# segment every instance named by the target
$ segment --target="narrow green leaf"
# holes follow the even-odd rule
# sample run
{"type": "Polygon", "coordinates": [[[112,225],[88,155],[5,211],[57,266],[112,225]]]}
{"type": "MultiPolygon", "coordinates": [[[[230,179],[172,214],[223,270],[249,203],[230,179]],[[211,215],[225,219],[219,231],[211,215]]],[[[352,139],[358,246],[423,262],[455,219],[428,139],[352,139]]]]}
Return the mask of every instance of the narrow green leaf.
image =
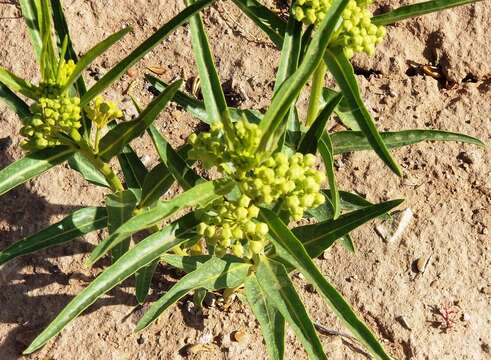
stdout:
{"type": "Polygon", "coordinates": [[[393,200],[370,206],[342,215],[337,220],[329,220],[316,224],[301,226],[293,229],[293,234],[302,241],[303,245],[311,258],[315,258],[322,254],[325,249],[332,245],[334,241],[367,222],[389,211],[402,203],[404,200],[393,200]]]}
{"type": "Polygon", "coordinates": [[[151,284],[152,279],[155,273],[159,261],[160,260],[156,259],[149,264],[142,268],[138,270],[135,274],[135,279],[136,297],[139,304],[143,304],[148,294],[151,284]]]}
{"type": "Polygon", "coordinates": [[[233,0],[236,5],[260,28],[262,29],[275,45],[279,48],[281,48],[283,43],[283,38],[287,25],[280,17],[268,8],[255,0],[233,0]]]}
{"type": "MultiPolygon", "coordinates": [[[[351,107],[348,101],[343,97],[340,102],[335,108],[334,111],[343,125],[352,130],[359,131],[360,128],[353,113],[354,111],[351,107]]],[[[323,88],[321,97],[320,98],[319,111],[321,111],[332,99],[340,94],[340,92],[333,90],[329,88],[323,88]]]]}
{"type": "Polygon", "coordinates": [[[187,274],[174,285],[168,292],[152,305],[140,320],[137,325],[135,331],[139,331],[145,328],[169,307],[191,291],[200,288],[204,288],[210,291],[226,288],[233,288],[241,285],[246,277],[252,264],[243,262],[239,259],[230,257],[219,258],[213,257],[195,270],[187,274]]]}
{"type": "Polygon", "coordinates": [[[327,122],[331,116],[336,106],[338,105],[342,98],[342,94],[337,94],[336,96],[330,99],[327,103],[322,109],[310,127],[307,131],[303,136],[301,141],[298,147],[298,151],[304,154],[310,153],[314,155],[317,151],[317,145],[323,133],[324,133],[327,122]]]}
{"type": "Polygon", "coordinates": [[[137,215],[131,218],[107,238],[100,243],[93,251],[87,264],[91,266],[106,253],[116,245],[131,235],[138,231],[146,229],[157,224],[176,212],[186,207],[198,206],[204,206],[210,202],[229,192],[233,184],[227,181],[218,180],[200,184],[168,201],[161,201],[151,208],[147,210],[143,210],[137,215]]]}
{"type": "Polygon", "coordinates": [[[167,168],[164,164],[160,163],[150,171],[146,177],[145,177],[142,189],[142,194],[140,202],[138,206],[140,208],[144,208],[152,205],[164,194],[165,194],[174,182],[174,178],[167,168]]]}
{"type": "Polygon", "coordinates": [[[74,153],[74,149],[66,146],[56,146],[58,147],[49,148],[32,153],[0,170],[0,196],[17,186],[24,183],[30,179],[43,173],[52,167],[65,161],[74,153]]]}
{"type": "Polygon", "coordinates": [[[331,197],[331,201],[333,208],[334,213],[332,218],[337,219],[340,214],[340,198],[336,182],[335,172],[334,168],[333,149],[332,143],[328,133],[324,131],[324,135],[320,139],[318,143],[318,149],[324,162],[327,174],[328,183],[331,197]]]}
{"type": "Polygon", "coordinates": [[[31,115],[29,107],[25,102],[9,89],[7,86],[0,82],[0,99],[11,109],[23,120],[31,115]]]}
{"type": "Polygon", "coordinates": [[[211,259],[212,255],[185,256],[181,256],[172,254],[165,254],[161,256],[161,261],[162,261],[172,266],[180,269],[188,273],[196,270],[198,266],[206,262],[211,259]]]}
{"type": "Polygon", "coordinates": [[[185,226],[182,226],[178,221],[167,226],[162,230],[153,234],[140,242],[126,253],[117,261],[94,280],[62,310],[46,329],[37,337],[24,352],[24,354],[29,354],[40,348],[48,341],[57,334],[68,324],[101,296],[133,274],[139,269],[156,259],[163,253],[186,240],[180,238],[180,232],[185,231],[185,226]]]}
{"type": "Polygon", "coordinates": [[[201,180],[205,181],[191,169],[187,164],[171,146],[161,134],[154,126],[150,126],[148,131],[156,148],[162,162],[167,168],[179,184],[186,190],[191,188],[201,180]]]}
{"type": "MultiPolygon", "coordinates": [[[[208,124],[212,122],[208,117],[204,103],[178,90],[172,100],[192,115],[202,121],[208,124]]],[[[258,110],[240,109],[229,107],[229,112],[233,121],[236,121],[245,116],[248,121],[254,123],[259,123],[262,115],[258,110]]],[[[148,82],[159,92],[164,91],[168,86],[164,81],[150,74],[146,74],[145,77],[148,82]]]]}
{"type": "Polygon", "coordinates": [[[40,62],[43,43],[39,25],[38,14],[38,10],[36,6],[36,0],[18,0],[21,8],[22,15],[27,26],[28,32],[30,36],[32,45],[38,62],[40,62]]]}
{"type": "Polygon", "coordinates": [[[300,298],[294,288],[283,265],[261,255],[255,274],[258,284],[270,303],[280,312],[282,316],[289,324],[307,352],[309,359],[320,359],[327,360],[320,341],[314,327],[300,298]]]}
{"type": "MultiPolygon", "coordinates": [[[[214,59],[210,49],[207,37],[201,18],[199,14],[195,14],[190,19],[190,23],[192,46],[200,80],[200,85],[208,117],[213,122],[219,121],[223,123],[225,133],[232,137],[233,129],[228,108],[218,74],[214,64],[214,59]]],[[[195,3],[195,0],[186,0],[190,4],[195,3]]]]}
{"type": "Polygon", "coordinates": [[[303,60],[299,66],[297,71],[284,82],[272,100],[271,104],[263,118],[260,124],[263,134],[259,150],[265,150],[272,151],[276,145],[272,136],[281,126],[292,104],[309,78],[322,60],[322,56],[335,30],[340,16],[347,4],[349,0],[334,0],[327,13],[324,19],[320,25],[307,49],[303,60]]]}
{"type": "Polygon", "coordinates": [[[36,6],[38,14],[37,16],[39,24],[39,29],[42,40],[42,45],[40,61],[40,68],[43,81],[48,81],[56,76],[58,65],[58,60],[55,54],[52,37],[52,30],[51,25],[52,15],[51,11],[50,0],[36,0],[36,6]]]}
{"type": "Polygon", "coordinates": [[[438,12],[447,9],[458,6],[474,3],[481,0],[433,0],[405,6],[396,9],[373,17],[372,22],[377,25],[387,25],[410,18],[423,15],[434,12],[438,12]]]}
{"type": "MultiPolygon", "coordinates": [[[[478,139],[464,134],[435,130],[414,129],[416,130],[405,130],[397,132],[383,132],[380,134],[387,147],[392,148],[396,148],[418,143],[424,141],[454,141],[472,144],[482,147],[486,145],[478,139]]],[[[363,133],[354,131],[344,131],[331,134],[331,138],[333,143],[334,154],[340,154],[353,151],[370,150],[371,146],[363,133]]]]}
{"type": "Polygon", "coordinates": [[[17,257],[32,253],[36,251],[65,243],[90,232],[104,228],[107,223],[107,214],[105,208],[88,207],[76,211],[57,223],[52,225],[47,228],[42,230],[35,234],[25,238],[11,245],[0,252],[0,265],[17,257]]]}
{"type": "Polygon", "coordinates": [[[130,141],[139,136],[148,128],[173,96],[182,83],[182,81],[178,80],[171,85],[148,105],[146,109],[141,112],[137,119],[128,122],[124,122],[117,125],[106,134],[100,141],[100,150],[99,155],[103,160],[108,161],[115,155],[117,155],[130,141]]]}
{"type": "Polygon", "coordinates": [[[346,234],[339,239],[339,243],[347,250],[352,253],[355,253],[356,251],[355,245],[354,244],[349,234],[346,234]]]}
{"type": "Polygon", "coordinates": [[[11,90],[19,93],[29,98],[33,99],[37,99],[36,87],[26,80],[22,79],[4,68],[0,68],[0,82],[7,86],[11,90]]]}
{"type": "Polygon", "coordinates": [[[286,27],[286,31],[281,45],[279,46],[281,49],[280,59],[278,69],[276,73],[276,79],[274,89],[274,93],[276,93],[285,80],[293,74],[297,70],[300,56],[300,52],[302,36],[302,22],[296,21],[295,16],[290,16],[286,27]]]}
{"type": "MultiPolygon", "coordinates": [[[[137,199],[134,193],[128,189],[124,191],[110,194],[106,197],[106,205],[108,216],[108,226],[109,234],[113,233],[123,224],[130,219],[137,203],[137,199]]],[[[112,249],[111,253],[113,262],[120,258],[129,248],[131,236],[129,236],[112,249]]]]}
{"type": "Polygon", "coordinates": [[[325,298],[327,302],[336,314],[345,324],[359,341],[366,346],[369,351],[376,359],[385,360],[391,360],[375,337],[365,324],[358,318],[349,305],[333,286],[329,283],[316,266],[302,244],[274,212],[262,208],[260,216],[268,225],[270,229],[270,235],[278,255],[296,268],[314,285],[325,298]]]}
{"type": "Polygon", "coordinates": [[[393,158],[383,141],[383,140],[376,128],[374,122],[361,97],[353,69],[341,48],[336,48],[332,49],[328,48],[325,53],[324,59],[330,71],[333,75],[341,89],[344,96],[350,104],[355,118],[362,131],[367,137],[373,149],[392,171],[399,176],[403,175],[397,163],[393,158]]]}
{"type": "MultiPolygon", "coordinates": [[[[67,39],[67,50],[65,54],[65,60],[73,60],[76,64],[78,61],[78,57],[72,43],[68,25],[64,14],[62,5],[60,0],[51,0],[51,6],[53,15],[53,19],[54,27],[57,38],[58,46],[60,47],[64,40],[67,39]]],[[[82,76],[80,76],[75,85],[77,92],[80,96],[84,95],[86,91],[86,86],[82,76]]]]}
{"type": "Polygon", "coordinates": [[[164,25],[139,46],[129,55],[115,66],[105,75],[82,97],[81,102],[82,107],[86,105],[106,88],[119,78],[126,71],[150,51],[191,16],[211,4],[213,0],[200,0],[189,6],[164,25]]]}
{"type": "Polygon", "coordinates": [[[93,47],[83,56],[80,59],[77,63],[75,69],[66,83],[63,90],[67,89],[75,83],[82,74],[82,73],[93,61],[107,50],[129,32],[132,30],[129,26],[113,34],[93,47]]]}
{"type": "Polygon", "coordinates": [[[253,312],[261,327],[262,332],[266,345],[271,360],[283,360],[285,348],[284,349],[285,335],[285,320],[278,310],[276,309],[268,298],[266,294],[259,284],[255,275],[249,275],[245,281],[245,292],[246,298],[253,312]]]}
{"type": "Polygon", "coordinates": [[[96,167],[78,152],[75,152],[68,160],[70,167],[81,174],[87,181],[95,185],[105,187],[110,187],[105,178],[96,167]]]}
{"type": "Polygon", "coordinates": [[[124,175],[125,180],[127,188],[137,189],[141,189],[143,186],[146,175],[147,176],[148,172],[145,166],[141,161],[139,157],[129,145],[123,146],[122,152],[118,156],[118,160],[124,175]]]}

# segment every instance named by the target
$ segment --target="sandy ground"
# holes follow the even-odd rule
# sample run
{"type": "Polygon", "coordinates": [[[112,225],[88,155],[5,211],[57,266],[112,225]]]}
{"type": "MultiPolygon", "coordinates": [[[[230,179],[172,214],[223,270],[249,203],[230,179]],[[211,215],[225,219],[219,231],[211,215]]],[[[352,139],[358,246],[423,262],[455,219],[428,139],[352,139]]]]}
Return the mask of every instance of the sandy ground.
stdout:
{"type": "MultiPolygon", "coordinates": [[[[491,359],[491,266],[489,226],[491,221],[490,150],[454,143],[427,143],[393,151],[405,170],[402,178],[394,177],[371,152],[361,152],[337,159],[339,181],[343,189],[355,191],[374,201],[404,197],[406,201],[401,208],[412,208],[415,216],[401,238],[393,243],[386,243],[374,232],[379,220],[368,224],[352,234],[359,251],[353,256],[337,245],[317,261],[323,272],[349,300],[357,311],[372,327],[395,359],[491,359]],[[414,268],[416,259],[432,257],[423,275],[414,268]],[[450,312],[450,321],[446,323],[442,314],[450,312]]],[[[491,42],[491,1],[484,2],[404,22],[388,28],[388,37],[371,60],[361,55],[354,60],[360,84],[380,129],[437,128],[477,136],[489,145],[491,135],[491,42]],[[412,71],[408,61],[439,66],[446,80],[439,81],[412,71]]],[[[197,312],[186,298],[146,331],[135,335],[132,330],[143,311],[133,311],[132,283],[128,281],[98,301],[44,348],[28,359],[180,359],[186,356],[193,359],[267,359],[258,326],[248,309],[237,300],[227,309],[221,309],[218,301],[210,300],[202,312],[197,312]],[[232,335],[236,331],[246,332],[245,341],[235,342],[232,335]]],[[[21,351],[102,268],[88,270],[82,265],[87,253],[105,234],[93,234],[71,244],[12,261],[0,270],[0,360],[21,359],[21,351]]],[[[272,91],[272,81],[279,54],[263,35],[228,1],[219,1],[203,13],[221,78],[241,100],[240,106],[262,108],[268,104],[272,91]]],[[[90,82],[109,68],[184,7],[183,1],[122,1],[69,0],[63,1],[77,50],[82,53],[111,33],[128,24],[135,30],[95,63],[85,78],[90,82]]],[[[77,207],[103,203],[104,192],[88,184],[64,164],[0,198],[0,244],[1,248],[54,222],[77,207]]],[[[160,67],[167,82],[178,76],[188,80],[196,75],[190,45],[189,29],[183,26],[142,60],[131,75],[126,75],[107,94],[129,109],[128,100],[120,94],[134,81],[133,93],[144,103],[150,98],[143,76],[146,66],[160,67]]],[[[37,80],[36,67],[24,25],[13,2],[0,2],[0,64],[29,79],[37,80]]],[[[19,129],[20,121],[4,105],[0,105],[0,168],[21,157],[19,129]]],[[[197,125],[196,121],[175,106],[169,106],[158,119],[157,125],[174,146],[179,146],[197,125]]],[[[294,278],[314,320],[331,329],[344,330],[325,304],[300,278],[294,278]]],[[[321,335],[321,339],[330,359],[367,359],[350,341],[337,336],[321,335]]],[[[150,300],[154,300],[174,283],[179,274],[163,266],[154,282],[150,300]]],[[[135,140],[135,148],[149,166],[158,160],[148,138],[135,140]]],[[[288,329],[286,359],[306,359],[306,355],[288,329]]],[[[376,3],[380,9],[389,4],[387,0],[376,3]]],[[[389,1],[394,7],[407,1],[389,1]]]]}

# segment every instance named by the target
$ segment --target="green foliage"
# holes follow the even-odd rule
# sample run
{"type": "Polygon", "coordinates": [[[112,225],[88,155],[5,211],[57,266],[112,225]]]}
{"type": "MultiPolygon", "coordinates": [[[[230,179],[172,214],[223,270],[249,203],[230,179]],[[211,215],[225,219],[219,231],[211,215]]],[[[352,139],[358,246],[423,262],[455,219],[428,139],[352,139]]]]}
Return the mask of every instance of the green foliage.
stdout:
{"type": "Polygon", "coordinates": [[[133,274],[137,301],[144,303],[159,261],[183,270],[188,273],[153,304],[137,325],[137,330],[142,330],[179,299],[194,291],[196,301],[201,302],[206,291],[224,290],[226,295],[242,287],[247,301],[260,324],[270,358],[280,360],[284,358],[285,323],[290,326],[312,359],[327,359],[314,327],[290,279],[289,272],[299,270],[318,290],[335,313],[376,359],[390,359],[377,339],[315,265],[314,259],[338,241],[351,252],[355,247],[349,232],[376,218],[385,216],[403,201],[397,200],[374,204],[353,193],[338,189],[334,164],[335,156],[349,151],[372,150],[398,175],[402,173],[388,149],[428,141],[457,141],[482,146],[482,142],[470,136],[434,130],[411,130],[379,133],[364,103],[349,59],[354,52],[372,53],[384,34],[382,25],[473,1],[430,1],[407,6],[373,17],[367,9],[370,0],[299,0],[294,3],[287,22],[255,0],[234,0],[235,4],[263,30],[281,51],[272,99],[264,114],[254,109],[237,109],[228,106],[199,11],[208,6],[213,0],[189,1],[190,5],[159,29],[86,91],[83,72],[89,64],[130,30],[124,29],[110,36],[77,59],[60,0],[21,0],[20,4],[40,69],[41,82],[37,85],[0,68],[0,97],[22,120],[27,156],[0,170],[0,195],[68,160],[68,164],[89,182],[109,189],[104,207],[90,207],[77,210],[59,222],[0,251],[0,264],[35,251],[62,244],[91,232],[106,228],[110,235],[98,244],[87,261],[89,266],[110,253],[113,263],[67,305],[26,350],[27,354],[39,349],[96,300],[133,274]],[[161,93],[141,111],[136,119],[127,122],[118,106],[100,96],[103,91],[179,26],[190,20],[191,41],[201,84],[203,103],[180,91],[181,80],[169,85],[151,75],[146,78],[161,93]],[[169,101],[174,101],[195,117],[211,126],[210,130],[189,136],[188,144],[179,149],[173,148],[153,123],[169,101]],[[160,161],[153,169],[147,169],[129,143],[146,132],[149,134],[160,161]],[[307,117],[302,119],[296,105],[299,94],[311,78],[312,84],[307,117]],[[333,113],[352,131],[330,133],[325,129],[333,113]],[[212,181],[193,167],[196,160],[207,169],[214,168],[217,179],[212,181]],[[159,200],[175,182],[184,191],[166,200],[159,200]],[[333,76],[340,90],[324,88],[324,76],[327,71],[333,76]],[[109,161],[117,156],[124,178],[120,178],[109,161]],[[309,218],[313,223],[295,227],[294,221],[309,218]],[[142,234],[143,240],[131,245],[134,233],[142,234]],[[325,168],[318,170],[317,152],[325,168]]]}

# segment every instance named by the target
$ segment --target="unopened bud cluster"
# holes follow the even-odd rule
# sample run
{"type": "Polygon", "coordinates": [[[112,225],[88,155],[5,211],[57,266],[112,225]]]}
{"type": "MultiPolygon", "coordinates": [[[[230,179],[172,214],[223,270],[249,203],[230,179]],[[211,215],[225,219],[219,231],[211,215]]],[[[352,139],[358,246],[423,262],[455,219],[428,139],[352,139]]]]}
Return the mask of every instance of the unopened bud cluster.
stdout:
{"type": "Polygon", "coordinates": [[[203,236],[208,246],[214,247],[215,256],[223,256],[229,250],[234,256],[251,258],[252,256],[261,252],[266,244],[266,236],[269,230],[266,224],[257,220],[259,212],[259,208],[252,203],[250,198],[246,195],[241,195],[239,199],[235,201],[230,201],[223,199],[218,200],[212,204],[206,209],[206,213],[202,218],[203,222],[198,225],[198,233],[203,236]]]}
{"type": "Polygon", "coordinates": [[[112,120],[123,117],[122,111],[118,108],[116,104],[110,101],[106,100],[101,96],[97,96],[92,103],[84,108],[86,114],[89,119],[99,128],[103,128],[112,120]]]}
{"type": "Polygon", "coordinates": [[[277,153],[272,157],[267,160],[253,170],[251,176],[246,177],[239,185],[242,192],[247,194],[257,203],[267,205],[271,205],[281,199],[283,201],[282,206],[292,216],[294,220],[301,220],[306,209],[316,207],[322,204],[325,200],[324,196],[320,193],[321,184],[325,179],[325,174],[315,169],[315,156],[311,154],[304,155],[297,153],[288,158],[284,153],[277,153]]]}
{"type": "MultiPolygon", "coordinates": [[[[342,22],[339,29],[335,35],[333,40],[335,45],[343,46],[347,57],[349,58],[353,56],[355,52],[364,52],[369,55],[373,55],[376,45],[381,42],[385,34],[385,28],[382,26],[377,26],[371,22],[372,14],[367,7],[373,1],[369,0],[350,0],[342,14],[342,22]]],[[[308,25],[316,24],[323,20],[332,3],[332,0],[298,0],[293,9],[293,13],[296,19],[308,25]]]]}
{"type": "Polygon", "coordinates": [[[236,177],[242,177],[248,170],[253,168],[258,163],[258,158],[256,150],[260,142],[262,133],[257,124],[249,123],[246,119],[242,119],[234,123],[235,139],[233,139],[233,150],[229,149],[226,139],[224,137],[222,124],[218,122],[213,123],[209,132],[200,133],[199,135],[191,134],[188,141],[193,147],[188,154],[189,159],[201,160],[206,168],[216,166],[230,176],[233,172],[236,177]]]}
{"type": "Polygon", "coordinates": [[[45,82],[40,84],[39,88],[39,98],[32,104],[30,108],[32,115],[25,119],[25,124],[20,133],[27,138],[20,144],[24,149],[32,151],[46,148],[61,144],[58,136],[59,132],[69,136],[81,127],[81,120],[80,98],[71,96],[66,92],[62,93],[61,89],[68,79],[76,66],[71,60],[65,63],[62,59],[63,63],[60,65],[58,74],[56,79],[49,79],[45,82]]]}
{"type": "Polygon", "coordinates": [[[295,220],[301,220],[306,209],[319,206],[326,200],[320,192],[321,184],[325,179],[325,174],[315,169],[315,156],[311,154],[304,155],[297,153],[290,157],[280,151],[264,161],[257,150],[263,133],[257,125],[242,120],[234,124],[236,135],[230,146],[220,125],[213,125],[210,132],[190,136],[189,143],[193,146],[188,155],[192,159],[202,160],[206,167],[216,166],[219,170],[236,181],[241,194],[237,200],[227,200],[223,198],[215,202],[205,209],[198,230],[208,245],[214,247],[216,255],[220,256],[228,252],[240,257],[250,257],[263,251],[267,241],[268,225],[258,220],[259,206],[271,207],[278,204],[280,210],[286,211],[295,220]]]}

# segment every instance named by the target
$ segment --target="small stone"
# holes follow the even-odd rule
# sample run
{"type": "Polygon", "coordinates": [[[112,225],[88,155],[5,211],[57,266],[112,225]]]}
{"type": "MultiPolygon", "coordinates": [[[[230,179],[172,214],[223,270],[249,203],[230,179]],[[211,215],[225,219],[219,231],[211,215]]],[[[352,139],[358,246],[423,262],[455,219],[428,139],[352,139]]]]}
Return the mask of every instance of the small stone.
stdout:
{"type": "Polygon", "coordinates": [[[132,68],[128,69],[126,73],[128,76],[132,78],[136,76],[137,74],[137,73],[136,69],[132,68]]]}
{"type": "Polygon", "coordinates": [[[145,154],[141,158],[141,162],[144,164],[142,165],[149,166],[150,164],[151,158],[150,156],[145,154]]]}
{"type": "Polygon", "coordinates": [[[431,260],[431,256],[427,257],[420,257],[420,258],[416,260],[415,264],[416,268],[419,273],[424,273],[429,265],[431,260]]]}
{"type": "Polygon", "coordinates": [[[468,313],[463,313],[461,317],[461,320],[465,322],[466,322],[470,321],[471,317],[468,313]]]}
{"type": "Polygon", "coordinates": [[[240,329],[240,330],[235,331],[232,335],[233,340],[241,344],[247,343],[249,339],[249,334],[244,331],[245,330],[240,329]]]}
{"type": "Polygon", "coordinates": [[[406,229],[410,223],[412,219],[414,214],[411,208],[406,208],[405,210],[393,212],[391,220],[386,220],[379,224],[375,226],[375,230],[379,236],[383,239],[388,243],[393,243],[397,241],[403,234],[406,229]]]}
{"type": "Polygon", "coordinates": [[[205,333],[204,333],[197,339],[197,343],[202,344],[207,344],[212,342],[213,338],[212,334],[208,332],[205,333]]]}
{"type": "Polygon", "coordinates": [[[412,330],[410,325],[409,324],[407,320],[404,316],[400,316],[396,317],[396,319],[402,326],[408,330],[412,330]]]}

